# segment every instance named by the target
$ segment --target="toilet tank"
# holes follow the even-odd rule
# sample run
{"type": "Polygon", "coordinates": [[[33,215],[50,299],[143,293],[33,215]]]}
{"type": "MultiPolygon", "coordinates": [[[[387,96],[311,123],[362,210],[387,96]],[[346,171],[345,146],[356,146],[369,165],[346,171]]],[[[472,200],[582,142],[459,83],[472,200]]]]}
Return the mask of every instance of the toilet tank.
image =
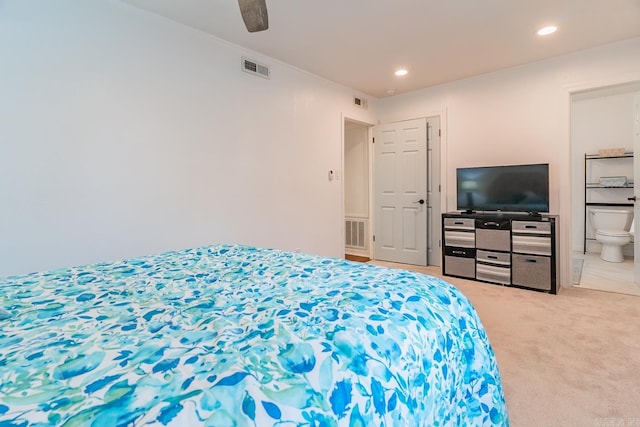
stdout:
{"type": "Polygon", "coordinates": [[[629,231],[633,215],[633,210],[611,209],[592,209],[591,211],[593,224],[596,230],[620,230],[629,231]]]}

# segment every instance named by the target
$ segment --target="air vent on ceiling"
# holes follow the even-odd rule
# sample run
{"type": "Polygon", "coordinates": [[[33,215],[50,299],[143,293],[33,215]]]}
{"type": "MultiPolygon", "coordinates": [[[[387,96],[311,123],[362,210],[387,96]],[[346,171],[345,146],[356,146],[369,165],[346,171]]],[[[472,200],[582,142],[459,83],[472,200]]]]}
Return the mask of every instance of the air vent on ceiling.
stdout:
{"type": "Polygon", "coordinates": [[[368,101],[366,99],[356,96],[353,97],[353,102],[355,106],[365,109],[367,109],[368,105],[368,101]]]}
{"type": "Polygon", "coordinates": [[[251,59],[242,56],[242,70],[248,73],[256,75],[265,78],[270,78],[270,71],[268,66],[259,63],[251,59]]]}

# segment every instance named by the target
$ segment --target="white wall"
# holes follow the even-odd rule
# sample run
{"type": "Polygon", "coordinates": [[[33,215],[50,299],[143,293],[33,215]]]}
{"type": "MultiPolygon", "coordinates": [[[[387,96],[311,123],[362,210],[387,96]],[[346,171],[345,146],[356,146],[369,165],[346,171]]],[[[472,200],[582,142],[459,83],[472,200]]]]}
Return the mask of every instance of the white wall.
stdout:
{"type": "Polygon", "coordinates": [[[372,122],[375,102],[371,101],[369,113],[351,106],[353,91],[278,62],[232,46],[206,34],[112,0],[87,2],[74,0],[4,0],[0,6],[0,276],[222,242],[232,242],[306,251],[329,256],[341,256],[344,250],[341,181],[328,182],[327,171],[342,167],[342,115],[372,122]],[[240,57],[246,55],[272,66],[270,81],[241,72],[240,57]]]}
{"type": "MultiPolygon", "coordinates": [[[[571,111],[571,140],[573,203],[573,236],[572,243],[574,251],[582,251],[584,242],[584,210],[585,154],[597,154],[599,149],[616,148],[623,148],[627,151],[633,151],[634,97],[640,87],[639,84],[618,86],[580,93],[572,96],[571,111]]],[[[596,182],[600,176],[624,176],[633,181],[633,158],[623,158],[621,159],[591,160],[587,162],[588,182],[596,182]]],[[[633,196],[633,189],[587,189],[589,202],[610,203],[628,203],[627,198],[633,196]]],[[[600,244],[593,241],[587,241],[587,250],[600,252],[600,244]]],[[[593,238],[594,232],[589,216],[587,216],[587,236],[593,238]]],[[[633,253],[631,244],[624,249],[629,256],[633,253]]]]}
{"type": "Polygon", "coordinates": [[[571,192],[570,127],[570,92],[631,81],[640,80],[640,37],[626,41],[455,82],[381,100],[378,104],[380,119],[385,122],[428,116],[434,111],[446,110],[443,146],[443,182],[447,200],[443,210],[455,210],[455,172],[458,167],[487,165],[550,162],[550,211],[560,215],[561,283],[570,284],[572,196],[571,192]]]}

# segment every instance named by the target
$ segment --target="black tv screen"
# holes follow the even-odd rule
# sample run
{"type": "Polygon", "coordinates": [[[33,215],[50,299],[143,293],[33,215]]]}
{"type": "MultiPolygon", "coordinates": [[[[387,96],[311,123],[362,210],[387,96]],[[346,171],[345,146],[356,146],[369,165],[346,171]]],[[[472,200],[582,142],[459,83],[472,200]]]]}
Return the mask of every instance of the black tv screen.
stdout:
{"type": "Polygon", "coordinates": [[[532,213],[549,212],[549,164],[522,165],[457,168],[457,209],[469,211],[493,211],[516,212],[528,212],[532,213]]]}

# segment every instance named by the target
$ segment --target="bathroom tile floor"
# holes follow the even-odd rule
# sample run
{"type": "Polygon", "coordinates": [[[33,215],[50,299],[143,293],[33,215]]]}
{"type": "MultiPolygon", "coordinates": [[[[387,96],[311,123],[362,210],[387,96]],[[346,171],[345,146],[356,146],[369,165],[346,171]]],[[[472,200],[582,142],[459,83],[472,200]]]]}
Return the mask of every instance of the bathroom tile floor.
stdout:
{"type": "Polygon", "coordinates": [[[598,254],[590,253],[574,252],[574,269],[579,263],[577,260],[583,259],[582,271],[579,284],[573,284],[578,288],[583,288],[634,295],[640,296],[640,287],[634,281],[634,262],[632,258],[625,258],[624,262],[620,263],[614,263],[603,261],[598,254]]]}

